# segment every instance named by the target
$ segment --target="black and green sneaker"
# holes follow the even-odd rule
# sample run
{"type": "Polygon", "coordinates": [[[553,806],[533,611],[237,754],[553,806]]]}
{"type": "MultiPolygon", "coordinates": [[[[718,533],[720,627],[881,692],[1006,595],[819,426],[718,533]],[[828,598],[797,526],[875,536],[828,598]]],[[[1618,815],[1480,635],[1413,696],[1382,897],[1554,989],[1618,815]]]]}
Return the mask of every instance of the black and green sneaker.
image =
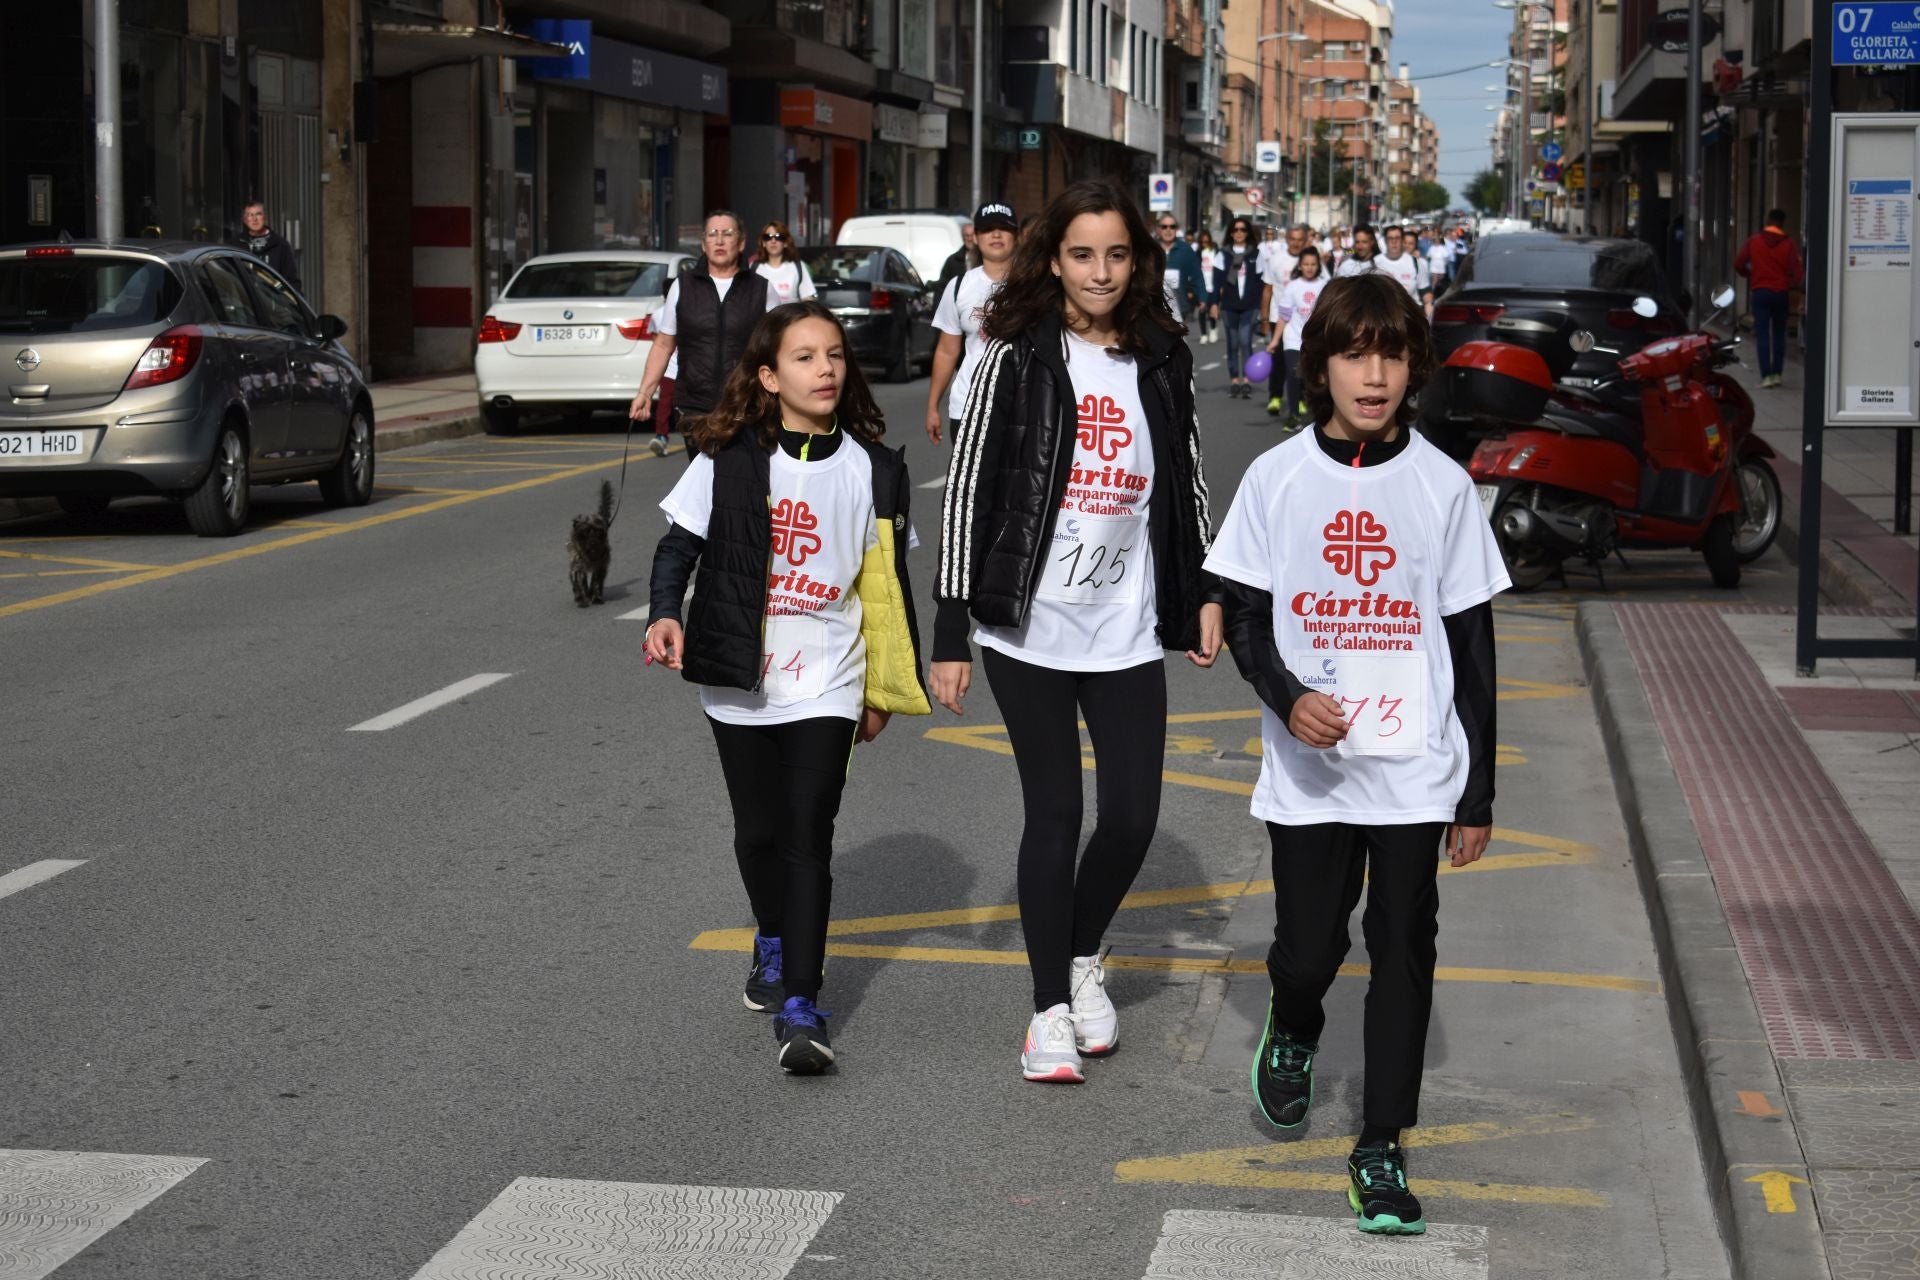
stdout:
{"type": "Polygon", "coordinates": [[[1264,1032],[1251,1072],[1253,1090],[1262,1114],[1271,1124],[1283,1129],[1295,1128],[1303,1122],[1311,1104],[1313,1089],[1312,1066],[1318,1044],[1298,1039],[1277,1028],[1270,999],[1269,1012],[1264,1032]]]}
{"type": "Polygon", "coordinates": [[[1358,1216],[1359,1229],[1364,1233],[1389,1235],[1418,1235],[1426,1232],[1422,1207],[1407,1185],[1403,1147],[1396,1143],[1386,1143],[1381,1145],[1357,1147],[1349,1158],[1349,1204],[1358,1216]]]}

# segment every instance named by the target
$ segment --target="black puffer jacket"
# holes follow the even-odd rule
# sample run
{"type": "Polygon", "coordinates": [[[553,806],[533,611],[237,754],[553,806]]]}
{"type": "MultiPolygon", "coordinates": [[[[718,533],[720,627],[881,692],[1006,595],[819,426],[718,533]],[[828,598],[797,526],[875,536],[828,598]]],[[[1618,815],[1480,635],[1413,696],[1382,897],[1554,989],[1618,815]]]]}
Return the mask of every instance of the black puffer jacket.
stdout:
{"type": "MultiPolygon", "coordinates": [[[[713,507],[704,539],[674,525],[657,546],[651,575],[649,625],[662,618],[679,620],[689,578],[694,576],[694,592],[686,623],[683,678],[696,684],[757,690],[761,683],[772,530],[768,502],[771,480],[770,456],[744,428],[713,457],[713,507]]],[[[872,464],[875,518],[893,525],[893,566],[902,618],[889,620],[896,632],[905,631],[906,648],[901,661],[911,663],[915,674],[904,682],[918,686],[918,631],[906,562],[910,493],[903,451],[848,435],[842,446],[863,448],[872,464]]],[[[879,619],[863,619],[863,633],[879,619]]]]}
{"type": "MultiPolygon", "coordinates": [[[[1049,541],[1068,483],[1078,425],[1076,398],[1064,355],[1062,323],[1056,315],[1015,340],[989,342],[976,369],[954,447],[943,506],[933,661],[969,661],[968,616],[989,626],[1018,627],[1024,621],[1042,563],[1038,549],[1049,541]]],[[[1181,336],[1150,329],[1150,352],[1136,360],[1142,402],[1150,430],[1156,476],[1149,504],[1149,527],[1155,561],[1160,643],[1169,650],[1188,650],[1199,646],[1199,606],[1221,600],[1217,581],[1201,567],[1213,535],[1193,388],[1192,353],[1181,336]]]]}

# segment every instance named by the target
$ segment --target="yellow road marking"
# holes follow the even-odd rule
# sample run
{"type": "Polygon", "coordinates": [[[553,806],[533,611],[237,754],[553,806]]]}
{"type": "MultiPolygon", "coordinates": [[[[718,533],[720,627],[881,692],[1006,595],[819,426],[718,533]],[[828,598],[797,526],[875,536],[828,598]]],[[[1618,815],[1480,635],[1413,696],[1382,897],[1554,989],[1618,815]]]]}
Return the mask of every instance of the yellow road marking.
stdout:
{"type": "Polygon", "coordinates": [[[444,487],[436,487],[409,485],[395,485],[380,483],[376,487],[383,492],[440,495],[458,494],[476,492],[474,490],[444,487]]]}
{"type": "Polygon", "coordinates": [[[1773,1107],[1765,1093],[1758,1091],[1738,1091],[1736,1095],[1741,1105],[1733,1110],[1734,1114],[1763,1118],[1779,1117],[1785,1113],[1773,1107]]]}
{"type": "MultiPolygon", "coordinates": [[[[524,444],[504,445],[498,442],[493,446],[495,450],[505,450],[488,456],[508,456],[515,453],[535,453],[551,448],[593,448],[609,450],[622,450],[627,446],[623,437],[610,441],[594,441],[556,437],[550,438],[542,437],[537,439],[528,438],[524,444]]],[[[644,433],[636,433],[636,439],[651,439],[652,433],[650,429],[644,433]]]]}
{"type": "Polygon", "coordinates": [[[0,558],[47,562],[119,571],[139,571],[160,568],[154,565],[33,553],[0,550],[0,558]]]}
{"type": "Polygon", "coordinates": [[[1760,1185],[1766,1210],[1770,1214],[1789,1214],[1798,1213],[1793,1190],[1794,1185],[1808,1186],[1806,1179],[1782,1171],[1774,1170],[1747,1177],[1744,1181],[1760,1185]]]}
{"type": "MultiPolygon", "coordinates": [[[[1115,1182],[1126,1184],[1155,1183],[1291,1190],[1344,1191],[1347,1177],[1336,1174],[1313,1174],[1270,1166],[1345,1156],[1357,1138],[1352,1136],[1121,1161],[1115,1165],[1115,1182]]],[[[1610,1203],[1604,1194],[1584,1188],[1505,1184],[1410,1178],[1411,1189],[1423,1197],[1475,1199],[1567,1207],[1604,1208],[1610,1203]]],[[[1425,1148],[1579,1132],[1595,1127],[1591,1117],[1541,1116],[1509,1124],[1475,1123],[1408,1130],[1404,1141],[1409,1148],[1425,1148]]]]}
{"type": "Polygon", "coordinates": [[[408,455],[404,460],[407,464],[424,463],[447,465],[467,465],[513,469],[566,469],[574,464],[496,461],[484,456],[470,458],[463,455],[455,457],[432,455],[408,455]]]}
{"type": "Polygon", "coordinates": [[[1581,686],[1565,683],[1527,680],[1500,676],[1498,683],[1500,690],[1497,695],[1497,701],[1552,700],[1582,696],[1585,691],[1581,686]]]}
{"type": "Polygon", "coordinates": [[[73,569],[15,573],[0,573],[0,580],[15,580],[65,576],[77,576],[100,575],[125,571],[103,568],[94,569],[73,569]]]}
{"type": "Polygon", "coordinates": [[[1508,643],[1547,644],[1558,644],[1566,642],[1567,637],[1561,636],[1509,634],[1500,634],[1496,641],[1508,643]]]}
{"type": "MultiPolygon", "coordinates": [[[[76,601],[111,591],[152,582],[336,536],[441,511],[486,498],[508,494],[618,467],[618,459],[589,463],[491,488],[458,494],[348,522],[327,525],[288,537],[262,542],[203,557],[0,607],[0,618],[76,601]]],[[[649,461],[655,456],[648,453],[635,462],[649,461]]]]}

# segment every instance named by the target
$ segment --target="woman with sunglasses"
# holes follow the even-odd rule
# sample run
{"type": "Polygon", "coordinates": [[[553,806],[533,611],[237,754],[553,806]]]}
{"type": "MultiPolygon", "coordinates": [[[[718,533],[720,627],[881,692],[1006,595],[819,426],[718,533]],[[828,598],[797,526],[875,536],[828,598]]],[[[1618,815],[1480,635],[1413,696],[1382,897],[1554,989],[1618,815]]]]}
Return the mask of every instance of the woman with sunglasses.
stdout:
{"type": "Polygon", "coordinates": [[[1231,396],[1250,399],[1253,387],[1244,375],[1245,364],[1252,350],[1253,334],[1264,289],[1256,263],[1251,223],[1246,218],[1235,218],[1231,224],[1209,283],[1213,301],[1210,312],[1225,330],[1231,396]]]}
{"type": "Polygon", "coordinates": [[[768,285],[777,305],[816,297],[816,290],[804,263],[795,256],[793,239],[786,223],[774,219],[765,225],[759,239],[759,253],[754,270],[769,281],[768,285]]]}

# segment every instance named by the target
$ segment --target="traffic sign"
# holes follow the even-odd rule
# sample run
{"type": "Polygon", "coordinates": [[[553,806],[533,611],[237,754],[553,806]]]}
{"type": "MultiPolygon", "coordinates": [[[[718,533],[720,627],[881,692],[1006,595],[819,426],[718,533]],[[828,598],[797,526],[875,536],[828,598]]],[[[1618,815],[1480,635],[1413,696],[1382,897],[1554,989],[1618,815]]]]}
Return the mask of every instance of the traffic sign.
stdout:
{"type": "Polygon", "coordinates": [[[1265,201],[1265,192],[1263,188],[1257,187],[1249,187],[1244,191],[1248,204],[1257,210],[1265,201]]]}
{"type": "Polygon", "coordinates": [[[1173,187],[1174,174],[1169,173],[1150,174],[1149,183],[1149,201],[1150,213],[1169,213],[1173,211],[1174,198],[1173,187]]]}
{"type": "Polygon", "coordinates": [[[1539,154],[1542,160],[1551,163],[1561,160],[1563,153],[1561,145],[1553,142],[1549,142],[1540,147],[1539,154]]]}
{"type": "Polygon", "coordinates": [[[1542,173],[1542,180],[1548,184],[1560,182],[1562,174],[1561,165],[1551,163],[1544,166],[1542,173]]]}
{"type": "Polygon", "coordinates": [[[1909,2],[1895,3],[1890,0],[1852,0],[1833,9],[1832,60],[1835,66],[1878,65],[1912,65],[1920,61],[1920,22],[1915,21],[1914,5],[1909,2]]]}
{"type": "Polygon", "coordinates": [[[1282,151],[1280,142],[1272,140],[1256,142],[1255,171],[1262,173],[1278,173],[1282,165],[1282,151]]]}

